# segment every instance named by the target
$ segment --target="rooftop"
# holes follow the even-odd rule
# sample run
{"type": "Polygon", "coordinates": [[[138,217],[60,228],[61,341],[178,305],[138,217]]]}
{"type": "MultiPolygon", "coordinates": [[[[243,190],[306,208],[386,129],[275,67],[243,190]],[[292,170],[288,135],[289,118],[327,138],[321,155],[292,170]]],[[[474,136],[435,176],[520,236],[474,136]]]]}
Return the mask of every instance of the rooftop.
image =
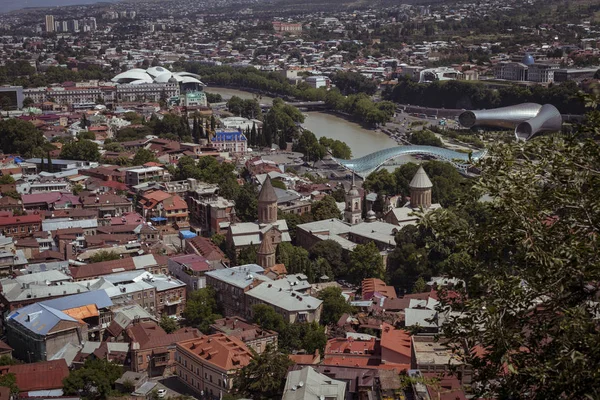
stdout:
{"type": "Polygon", "coordinates": [[[222,333],[218,333],[212,335],[177,343],[178,351],[183,351],[193,356],[194,358],[201,359],[200,363],[208,363],[224,371],[229,371],[241,368],[249,364],[252,358],[252,354],[243,342],[238,338],[228,336],[222,333]]]}
{"type": "Polygon", "coordinates": [[[239,288],[246,288],[256,279],[267,281],[272,280],[264,275],[264,268],[256,264],[248,264],[246,265],[206,272],[205,275],[239,288]]]}

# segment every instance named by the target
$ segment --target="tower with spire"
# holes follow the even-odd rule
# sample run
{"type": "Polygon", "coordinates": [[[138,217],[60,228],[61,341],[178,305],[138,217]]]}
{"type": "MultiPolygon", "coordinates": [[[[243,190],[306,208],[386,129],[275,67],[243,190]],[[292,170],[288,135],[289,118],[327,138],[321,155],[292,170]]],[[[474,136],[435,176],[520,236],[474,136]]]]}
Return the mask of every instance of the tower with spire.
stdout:
{"type": "Polygon", "coordinates": [[[276,261],[276,246],[273,242],[273,236],[267,232],[263,237],[260,245],[257,252],[257,264],[261,266],[266,269],[271,267],[275,265],[276,261]]]}
{"type": "Polygon", "coordinates": [[[431,207],[432,201],[432,189],[433,185],[427,174],[421,165],[414,176],[409,185],[410,189],[410,208],[420,208],[427,209],[431,207]]]}
{"type": "Polygon", "coordinates": [[[275,224],[277,221],[277,196],[271,182],[271,178],[267,175],[260,192],[258,198],[258,221],[260,225],[267,224],[275,224]]]}
{"type": "Polygon", "coordinates": [[[352,178],[352,184],[350,190],[346,193],[345,198],[345,202],[346,204],[344,212],[344,221],[353,225],[361,222],[362,210],[362,200],[359,192],[356,187],[355,182],[355,176],[353,173],[352,178]]]}

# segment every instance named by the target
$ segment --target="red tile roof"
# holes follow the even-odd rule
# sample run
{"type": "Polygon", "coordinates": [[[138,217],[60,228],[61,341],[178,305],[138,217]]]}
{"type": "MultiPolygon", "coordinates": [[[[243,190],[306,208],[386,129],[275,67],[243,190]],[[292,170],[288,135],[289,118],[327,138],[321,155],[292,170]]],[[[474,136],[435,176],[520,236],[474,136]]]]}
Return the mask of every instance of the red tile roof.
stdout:
{"type": "Polygon", "coordinates": [[[91,278],[111,274],[117,272],[129,271],[135,269],[133,258],[125,258],[123,259],[114,260],[78,266],[73,266],[69,267],[73,279],[82,279],[91,278]]]}
{"type": "Polygon", "coordinates": [[[16,384],[21,392],[25,392],[41,390],[58,389],[63,388],[63,379],[69,375],[69,369],[64,359],[58,359],[60,360],[46,361],[30,364],[23,364],[13,365],[8,368],[8,373],[13,373],[16,378],[16,384]]]}
{"type": "Polygon", "coordinates": [[[209,271],[215,269],[211,267],[211,266],[204,257],[196,254],[188,254],[170,258],[175,262],[179,264],[183,265],[190,269],[194,271],[203,272],[209,271]]]}
{"type": "Polygon", "coordinates": [[[369,300],[376,293],[381,293],[384,297],[392,299],[397,298],[396,292],[393,286],[387,286],[382,280],[375,278],[370,278],[362,280],[362,295],[364,300],[369,300]]]}
{"type": "Polygon", "coordinates": [[[35,214],[31,215],[27,215],[12,217],[4,217],[0,219],[0,226],[7,226],[23,224],[28,224],[41,223],[42,220],[40,214],[35,214]]]}
{"type": "Polygon", "coordinates": [[[378,351],[379,347],[378,343],[375,338],[367,341],[363,340],[356,340],[352,338],[335,338],[327,341],[325,352],[326,355],[331,354],[351,354],[355,356],[368,356],[374,354],[378,351]]]}
{"type": "Polygon", "coordinates": [[[139,343],[139,349],[143,350],[166,346],[170,346],[178,342],[198,338],[203,335],[195,328],[182,328],[170,334],[168,334],[159,326],[153,321],[134,324],[127,328],[127,334],[132,341],[139,343]]]}
{"type": "Polygon", "coordinates": [[[210,261],[217,261],[227,259],[224,253],[209,239],[201,236],[197,236],[187,241],[199,254],[205,258],[210,261]]]}
{"type": "Polygon", "coordinates": [[[177,349],[191,355],[198,363],[213,365],[224,371],[229,371],[241,368],[249,364],[252,358],[252,354],[244,343],[237,338],[228,336],[222,333],[206,336],[199,338],[177,343],[177,349]]]}
{"type": "Polygon", "coordinates": [[[409,358],[411,357],[411,337],[410,333],[404,330],[396,329],[391,325],[384,322],[382,326],[381,342],[382,352],[386,349],[400,354],[409,358]]]}

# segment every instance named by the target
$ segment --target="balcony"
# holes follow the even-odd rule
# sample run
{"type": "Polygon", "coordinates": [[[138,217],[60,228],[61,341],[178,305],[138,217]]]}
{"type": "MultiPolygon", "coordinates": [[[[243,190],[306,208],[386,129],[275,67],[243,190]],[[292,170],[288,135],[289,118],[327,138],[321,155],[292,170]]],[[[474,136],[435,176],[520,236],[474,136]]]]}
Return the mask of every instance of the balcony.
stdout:
{"type": "Polygon", "coordinates": [[[168,299],[165,301],[165,305],[168,306],[176,305],[182,303],[183,299],[184,298],[181,297],[177,298],[168,299]]]}

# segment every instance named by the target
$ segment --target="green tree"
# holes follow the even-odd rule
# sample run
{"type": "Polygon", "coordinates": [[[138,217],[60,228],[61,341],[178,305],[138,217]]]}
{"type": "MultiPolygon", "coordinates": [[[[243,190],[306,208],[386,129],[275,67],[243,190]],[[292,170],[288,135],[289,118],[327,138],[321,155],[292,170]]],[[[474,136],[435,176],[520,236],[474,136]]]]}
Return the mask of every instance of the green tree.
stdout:
{"type": "Polygon", "coordinates": [[[12,395],[17,395],[20,391],[18,387],[16,382],[16,378],[15,374],[11,373],[6,373],[8,374],[0,375],[0,386],[7,387],[9,388],[12,395]]]}
{"type": "Polygon", "coordinates": [[[301,273],[305,274],[310,282],[314,282],[316,279],[312,262],[309,257],[308,251],[301,247],[295,246],[290,243],[282,242],[277,247],[276,256],[277,262],[285,265],[288,273],[301,273]]]}
{"type": "Polygon", "coordinates": [[[239,252],[236,256],[235,261],[236,259],[236,264],[240,265],[253,264],[257,263],[257,246],[251,243],[250,245],[245,247],[241,250],[239,252]]]}
{"type": "Polygon", "coordinates": [[[210,122],[210,126],[211,132],[215,132],[216,126],[216,120],[214,116],[215,115],[211,115],[210,122]]]}
{"type": "Polygon", "coordinates": [[[432,131],[426,130],[417,131],[412,133],[409,139],[410,143],[416,145],[425,145],[430,146],[443,147],[443,143],[432,131]]]}
{"type": "Polygon", "coordinates": [[[72,188],[72,193],[75,195],[79,195],[84,189],[84,188],[81,184],[77,183],[72,188]]]}
{"type": "Polygon", "coordinates": [[[202,331],[204,333],[210,333],[210,325],[214,323],[215,320],[221,318],[218,307],[215,290],[211,287],[207,287],[192,292],[189,294],[183,314],[187,325],[195,327],[202,331]]]}
{"type": "Polygon", "coordinates": [[[25,97],[23,101],[23,107],[26,108],[31,107],[34,103],[34,101],[29,97],[25,97]]]}
{"type": "Polygon", "coordinates": [[[276,312],[273,307],[263,304],[256,304],[252,308],[253,321],[257,324],[262,328],[267,330],[271,330],[279,332],[283,331],[285,329],[286,323],[281,315],[276,312]]]}
{"type": "Polygon", "coordinates": [[[421,293],[425,292],[427,287],[426,284],[425,279],[424,281],[423,277],[419,277],[415,283],[412,290],[412,293],[421,293]]]}
{"type": "Polygon", "coordinates": [[[375,243],[371,241],[367,244],[363,245],[357,245],[350,254],[350,259],[348,273],[351,283],[360,284],[365,278],[375,278],[384,279],[384,267],[381,255],[375,243]]]}
{"type": "Polygon", "coordinates": [[[69,143],[63,146],[60,155],[61,158],[71,160],[93,161],[97,161],[100,159],[100,155],[97,144],[91,141],[87,140],[79,140],[81,141],[73,142],[69,143]]]}
{"type": "Polygon", "coordinates": [[[63,380],[63,391],[68,395],[76,395],[81,396],[86,399],[104,399],[108,398],[112,391],[112,387],[115,381],[122,376],[123,370],[120,366],[104,359],[98,358],[93,359],[88,358],[85,363],[81,368],[70,371],[69,376],[63,380]]]}
{"type": "Polygon", "coordinates": [[[125,150],[121,144],[117,142],[112,142],[114,143],[105,143],[103,146],[104,150],[114,152],[124,152],[125,150]]]}
{"type": "Polygon", "coordinates": [[[337,218],[340,219],[341,217],[341,212],[337,206],[335,200],[332,196],[328,195],[316,202],[314,202],[311,208],[311,212],[315,221],[337,218]]]}
{"type": "Polygon", "coordinates": [[[258,217],[258,192],[255,185],[247,183],[240,187],[236,197],[235,198],[235,203],[236,215],[241,221],[246,222],[255,221],[258,217]]]}
{"type": "Polygon", "coordinates": [[[25,157],[31,157],[37,149],[41,148],[46,144],[46,140],[42,134],[32,123],[18,119],[11,118],[0,121],[0,149],[6,154],[18,154],[25,157]]]}
{"type": "Polygon", "coordinates": [[[459,353],[473,367],[476,395],[488,398],[539,399],[573,399],[596,398],[600,396],[598,366],[600,362],[598,323],[598,282],[600,278],[597,236],[600,223],[600,145],[590,140],[580,142],[558,138],[539,138],[525,143],[497,145],[480,164],[482,174],[475,186],[476,194],[488,194],[493,200],[489,205],[491,212],[484,223],[453,228],[442,213],[436,220],[423,219],[421,224],[432,230],[440,240],[450,240],[458,244],[454,252],[458,254],[448,266],[449,275],[466,280],[466,287],[455,289],[455,300],[443,294],[441,312],[458,311],[442,325],[442,334],[452,343],[460,344],[459,353]],[[483,349],[476,353],[470,351],[475,348],[483,349]]]}
{"type": "Polygon", "coordinates": [[[318,242],[310,248],[310,257],[314,260],[321,258],[327,261],[327,263],[331,266],[334,276],[330,278],[344,276],[346,273],[346,262],[343,249],[341,245],[335,241],[329,239],[318,242]]]}
{"type": "Polygon", "coordinates": [[[171,333],[175,331],[179,328],[177,321],[175,319],[171,318],[165,314],[163,314],[160,321],[159,322],[160,327],[167,333],[171,333]]]}
{"type": "Polygon", "coordinates": [[[95,140],[96,138],[95,134],[92,132],[86,131],[82,131],[77,134],[77,138],[80,140],[95,140]]]}
{"type": "Polygon", "coordinates": [[[132,164],[135,165],[141,165],[145,164],[149,162],[158,162],[158,160],[153,152],[147,149],[143,148],[140,148],[136,153],[133,159],[132,164]]]}
{"type": "Polygon", "coordinates": [[[101,250],[95,253],[88,259],[89,263],[96,263],[100,262],[116,260],[120,259],[120,255],[117,253],[113,251],[105,250],[101,250]]]}
{"type": "Polygon", "coordinates": [[[281,352],[273,346],[268,346],[260,355],[252,350],[253,356],[249,364],[241,369],[234,379],[234,387],[241,393],[254,399],[261,400],[261,399],[268,400],[281,397],[288,369],[293,363],[289,358],[287,354],[281,352]]]}
{"type": "Polygon", "coordinates": [[[4,185],[11,184],[15,183],[15,179],[9,174],[4,174],[6,175],[0,175],[0,185],[4,185]]]}
{"type": "Polygon", "coordinates": [[[352,311],[352,307],[342,295],[342,290],[338,287],[328,287],[320,291],[318,296],[323,302],[323,308],[321,316],[321,320],[325,325],[332,324],[336,324],[344,313],[349,313],[352,311]]]}

